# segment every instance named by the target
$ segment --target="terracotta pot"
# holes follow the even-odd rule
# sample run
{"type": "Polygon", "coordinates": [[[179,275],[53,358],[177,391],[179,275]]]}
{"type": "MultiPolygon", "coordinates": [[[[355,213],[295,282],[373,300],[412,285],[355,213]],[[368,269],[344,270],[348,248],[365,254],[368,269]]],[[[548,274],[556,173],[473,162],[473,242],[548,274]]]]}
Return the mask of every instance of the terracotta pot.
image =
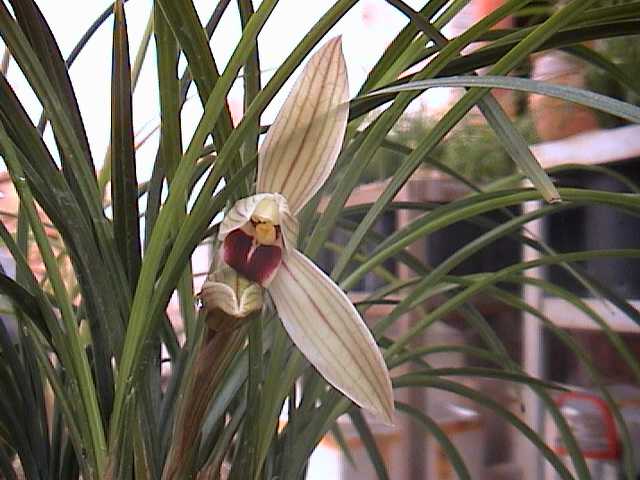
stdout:
{"type": "MultiPolygon", "coordinates": [[[[597,117],[593,111],[585,107],[555,98],[539,95],[530,95],[529,100],[529,106],[538,136],[543,141],[555,140],[574,135],[581,132],[598,128],[597,117]]],[[[532,79],[580,88],[585,88],[585,70],[579,62],[567,54],[556,51],[536,55],[533,59],[532,79]]]]}
{"type": "MultiPolygon", "coordinates": [[[[475,15],[478,20],[486,16],[491,13],[503,4],[505,0],[477,0],[472,4],[473,6],[475,15]]],[[[499,21],[493,28],[508,28],[513,26],[513,17],[509,16],[499,21]]]]}
{"type": "MultiPolygon", "coordinates": [[[[505,0],[475,0],[467,6],[473,10],[474,23],[480,21],[504,4],[505,0]]],[[[512,117],[516,115],[517,109],[517,103],[516,98],[517,96],[513,90],[503,89],[492,89],[492,93],[494,97],[509,116],[512,117]]],[[[514,26],[514,18],[511,16],[507,16],[494,25],[491,29],[506,29],[514,26]]],[[[479,74],[485,74],[488,68],[479,70],[479,74]]]]}

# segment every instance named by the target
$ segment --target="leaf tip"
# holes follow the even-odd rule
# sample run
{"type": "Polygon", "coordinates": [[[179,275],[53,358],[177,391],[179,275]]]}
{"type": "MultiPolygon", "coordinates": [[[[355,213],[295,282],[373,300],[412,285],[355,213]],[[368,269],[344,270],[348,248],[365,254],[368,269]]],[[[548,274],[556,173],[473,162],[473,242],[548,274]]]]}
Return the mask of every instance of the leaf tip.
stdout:
{"type": "Polygon", "coordinates": [[[560,195],[556,195],[546,198],[546,201],[550,204],[558,204],[562,202],[563,201],[560,195]]]}

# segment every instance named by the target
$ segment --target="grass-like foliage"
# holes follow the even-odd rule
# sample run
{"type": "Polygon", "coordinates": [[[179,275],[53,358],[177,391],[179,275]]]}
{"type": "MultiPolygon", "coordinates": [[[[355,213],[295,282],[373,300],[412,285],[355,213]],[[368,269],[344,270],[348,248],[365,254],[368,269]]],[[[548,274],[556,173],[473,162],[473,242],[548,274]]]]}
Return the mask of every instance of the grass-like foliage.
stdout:
{"type": "MultiPolygon", "coordinates": [[[[303,479],[313,449],[330,430],[347,451],[335,420],[346,413],[360,435],[379,478],[390,478],[358,403],[368,405],[367,390],[353,392],[337,367],[345,354],[322,363],[309,354],[322,339],[288,336],[292,311],[314,302],[281,295],[289,287],[280,280],[238,318],[202,307],[194,288],[191,255],[199,245],[210,244],[214,255],[221,249],[217,216],[256,192],[265,182],[257,171],[259,146],[269,128],[260,118],[275,96],[358,1],[336,0],[266,81],[261,72],[259,35],[273,15],[298,15],[276,9],[278,0],[210,2],[209,21],[203,25],[191,0],[155,0],[137,59],[130,56],[124,0],[109,6],[88,31],[78,30],[79,45],[66,59],[35,0],[1,0],[0,31],[12,68],[19,68],[43,111],[36,126],[5,74],[0,76],[0,152],[19,198],[16,220],[0,226],[0,235],[16,266],[15,277],[0,272],[0,292],[9,299],[18,328],[13,333],[0,321],[0,476],[9,479],[218,479],[303,479]],[[75,58],[95,32],[113,25],[110,146],[104,166],[93,157],[69,72],[75,58]],[[156,55],[160,118],[159,141],[151,180],[139,182],[131,96],[144,55],[156,55]],[[210,40],[224,11],[238,10],[243,33],[223,69],[210,40]],[[233,85],[243,86],[245,108],[241,121],[234,125],[226,102],[233,85]],[[194,130],[182,126],[182,110],[188,96],[204,108],[194,130]],[[173,295],[179,301],[181,322],[170,322],[167,307],[173,295]],[[33,266],[34,251],[44,266],[44,274],[33,266]],[[283,406],[288,407],[288,423],[278,423],[283,406]],[[50,127],[54,141],[43,134],[50,127]]],[[[532,154],[522,132],[492,95],[493,88],[548,95],[640,123],[640,107],[588,91],[514,77],[537,51],[562,49],[592,63],[631,90],[639,84],[600,54],[590,54],[585,41],[640,34],[640,1],[601,6],[592,0],[575,0],[553,7],[539,1],[509,0],[453,39],[444,37],[442,29],[468,1],[428,0],[416,11],[400,0],[386,0],[406,17],[406,25],[378,60],[344,114],[346,133],[329,178],[305,206],[293,209],[299,223],[296,258],[308,266],[330,251],[334,259],[329,276],[346,292],[374,274],[380,287],[355,305],[362,313],[375,304],[385,305],[387,314],[369,326],[382,354],[374,378],[382,393],[385,361],[395,390],[422,388],[449,391],[489,408],[512,424],[566,480],[574,475],[536,432],[509,409],[460,381],[460,376],[493,378],[534,394],[546,406],[561,435],[578,478],[589,478],[585,460],[551,397],[553,385],[527,375],[472,300],[484,297],[540,319],[592,373],[594,385],[602,385],[595,360],[536,306],[525,303],[513,285],[537,289],[568,301],[592,317],[639,380],[640,365],[616,333],[583,300],[559,285],[527,275],[535,267],[553,265],[563,269],[595,296],[612,302],[640,324],[640,314],[624,299],[580,268],[580,262],[602,256],[638,262],[640,248],[557,253],[526,229],[530,222],[581,206],[601,206],[635,216],[640,214],[638,188],[627,181],[631,194],[556,187],[532,154]],[[437,155],[451,135],[465,131],[464,122],[473,107],[479,108],[494,142],[515,165],[490,184],[475,185],[454,162],[441,162],[437,155]],[[396,195],[419,168],[427,165],[466,182],[468,195],[446,204],[394,201],[396,195]],[[457,101],[407,145],[397,133],[409,104],[428,88],[453,87],[463,92],[457,101]],[[480,223],[487,231],[438,264],[429,265],[405,248],[458,222],[480,223]],[[461,262],[506,237],[539,251],[539,259],[514,263],[500,270],[469,275],[452,273],[461,262]],[[422,347],[418,339],[454,311],[483,341],[477,347],[422,347]],[[387,180],[373,204],[345,207],[354,189],[371,175],[370,162],[389,149],[396,164],[383,170],[387,180]],[[454,351],[483,359],[489,367],[430,369],[428,359],[433,352],[454,351]],[[404,210],[416,213],[412,221],[383,237],[374,228],[385,214],[404,210]],[[522,28],[492,30],[495,24],[510,15],[528,19],[522,28]],[[539,200],[538,208],[517,214],[512,207],[539,200]],[[387,267],[390,260],[410,273],[401,278],[387,267]],[[396,328],[399,320],[410,312],[414,321],[404,329],[396,328]],[[335,243],[337,230],[347,231],[345,244],[335,243]]],[[[470,478],[463,459],[432,418],[412,406],[396,401],[395,418],[409,417],[440,442],[460,478],[470,478]]],[[[622,434],[626,478],[634,478],[630,445],[622,434]]],[[[331,295],[332,282],[327,281],[317,295],[331,295]]],[[[346,374],[360,352],[344,360],[346,374]]],[[[392,408],[373,399],[372,410],[392,408]]],[[[602,395],[621,418],[603,386],[602,395]]],[[[291,152],[271,149],[285,159],[291,152]]]]}

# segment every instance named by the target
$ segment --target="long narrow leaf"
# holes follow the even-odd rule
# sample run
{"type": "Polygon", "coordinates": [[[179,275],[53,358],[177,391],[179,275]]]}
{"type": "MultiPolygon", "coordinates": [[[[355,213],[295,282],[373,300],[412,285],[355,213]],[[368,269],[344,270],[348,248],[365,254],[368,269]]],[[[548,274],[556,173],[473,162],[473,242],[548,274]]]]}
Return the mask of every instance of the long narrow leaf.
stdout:
{"type": "Polygon", "coordinates": [[[458,450],[448,437],[444,431],[438,426],[437,422],[419,410],[406,403],[400,402],[396,402],[396,408],[400,411],[410,416],[424,427],[429,433],[433,435],[440,445],[458,476],[459,480],[471,480],[470,474],[458,450]]]}
{"type": "Polygon", "coordinates": [[[419,380],[404,380],[400,379],[394,380],[394,386],[399,387],[422,386],[440,389],[454,393],[471,399],[490,408],[494,412],[504,418],[527,437],[553,466],[563,479],[572,480],[572,476],[560,459],[545,443],[539,436],[524,423],[500,404],[486,396],[474,390],[457,383],[441,379],[431,378],[426,378],[419,380]]]}
{"type": "Polygon", "coordinates": [[[529,92],[558,98],[602,111],[636,123],[640,123],[640,107],[600,94],[579,88],[523,78],[489,75],[483,76],[463,76],[449,77],[419,81],[409,82],[401,86],[384,88],[368,95],[372,95],[412,90],[425,90],[435,87],[472,87],[501,88],[529,92]]]}
{"type": "Polygon", "coordinates": [[[130,284],[133,289],[137,282],[141,261],[140,230],[138,216],[137,182],[131,92],[131,74],[126,19],[122,1],[117,1],[115,7],[114,20],[111,98],[112,103],[111,120],[111,153],[112,173],[111,184],[113,208],[114,234],[116,244],[130,284]]]}
{"type": "MultiPolygon", "coordinates": [[[[531,152],[526,141],[520,133],[513,125],[509,118],[492,94],[489,93],[478,101],[478,107],[515,163],[523,170],[534,185],[548,202],[554,202],[559,201],[559,194],[550,179],[531,152]]],[[[425,34],[430,37],[437,45],[443,46],[449,42],[440,31],[427,22],[404,2],[400,0],[386,0],[407,15],[413,21],[418,24],[425,34]]]]}
{"type": "Polygon", "coordinates": [[[376,444],[374,435],[369,426],[361,411],[357,409],[352,409],[349,413],[351,420],[359,435],[365,449],[371,461],[373,467],[379,480],[387,480],[390,478],[383,458],[376,444]]]}
{"type": "Polygon", "coordinates": [[[93,465],[97,473],[101,475],[105,464],[106,442],[95,387],[86,355],[82,349],[78,335],[77,326],[71,303],[66,291],[45,231],[36,212],[31,193],[23,178],[23,174],[18,158],[18,154],[5,129],[0,124],[0,143],[5,153],[4,157],[21,200],[21,204],[25,207],[35,237],[54,291],[68,335],[68,342],[71,364],[80,392],[86,421],[91,434],[91,447],[89,453],[92,457],[93,465]]]}
{"type": "MultiPolygon", "coordinates": [[[[43,65],[50,74],[52,83],[60,94],[60,98],[64,103],[64,108],[68,111],[71,123],[80,143],[84,156],[83,160],[88,168],[89,172],[95,173],[91,158],[91,153],[80,111],[66,66],[61,53],[48,24],[34,0],[10,0],[17,21],[28,38],[43,65]]],[[[63,162],[63,170],[67,179],[74,183],[74,177],[81,172],[70,171],[67,164],[63,162]]]]}
{"type": "MultiPolygon", "coordinates": [[[[405,92],[396,98],[393,105],[376,120],[360,148],[348,166],[337,190],[333,192],[331,199],[323,217],[323,221],[317,224],[310,237],[311,239],[304,252],[311,257],[317,255],[321,245],[327,238],[343,206],[374,153],[415,96],[413,92],[405,92]]],[[[527,0],[510,0],[444,47],[438,56],[416,75],[416,79],[428,78],[437,75],[447,63],[447,61],[459,54],[461,50],[505,16],[527,3],[527,0]]],[[[397,171],[394,181],[387,188],[375,207],[369,213],[348,244],[347,249],[340,257],[331,274],[336,278],[342,274],[350,256],[354,252],[386,203],[392,199],[395,194],[428,152],[416,151],[412,159],[416,164],[407,160],[397,171]]],[[[443,136],[448,130],[442,120],[441,125],[446,130],[434,129],[431,134],[443,136]]]]}

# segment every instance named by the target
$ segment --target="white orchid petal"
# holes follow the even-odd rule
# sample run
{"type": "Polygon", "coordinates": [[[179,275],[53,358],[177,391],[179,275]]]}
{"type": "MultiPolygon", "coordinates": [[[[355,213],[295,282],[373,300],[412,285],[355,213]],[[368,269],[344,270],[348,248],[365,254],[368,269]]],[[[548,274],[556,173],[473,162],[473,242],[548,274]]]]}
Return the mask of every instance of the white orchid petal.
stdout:
{"type": "Polygon", "coordinates": [[[220,226],[218,236],[219,240],[223,240],[229,232],[240,228],[249,222],[257,204],[264,198],[268,196],[268,194],[262,194],[260,195],[255,195],[238,200],[226,214],[220,226]]]}
{"type": "Polygon", "coordinates": [[[288,209],[280,209],[280,226],[284,243],[285,249],[291,250],[296,249],[299,229],[299,224],[297,219],[291,214],[288,209]]]}
{"type": "Polygon", "coordinates": [[[298,223],[295,217],[291,213],[286,200],[282,195],[266,193],[262,193],[238,200],[226,214],[220,226],[218,236],[219,240],[224,240],[228,233],[242,227],[249,222],[257,207],[263,199],[273,199],[277,208],[277,219],[273,219],[275,223],[280,225],[284,242],[285,248],[295,248],[297,240],[298,230],[298,223]]]}
{"type": "Polygon", "coordinates": [[[293,341],[310,362],[328,382],[360,406],[371,411],[388,423],[392,423],[393,403],[391,383],[387,369],[377,344],[359,314],[343,291],[328,277],[300,252],[292,249],[284,258],[281,266],[268,289],[284,326],[293,341]]]}
{"type": "Polygon", "coordinates": [[[328,42],[309,61],[270,128],[260,149],[257,179],[257,192],[277,192],[286,197],[292,213],[296,214],[324,183],[333,168],[342,144],[348,118],[348,84],[345,61],[342,52],[340,36],[328,42]]]}

